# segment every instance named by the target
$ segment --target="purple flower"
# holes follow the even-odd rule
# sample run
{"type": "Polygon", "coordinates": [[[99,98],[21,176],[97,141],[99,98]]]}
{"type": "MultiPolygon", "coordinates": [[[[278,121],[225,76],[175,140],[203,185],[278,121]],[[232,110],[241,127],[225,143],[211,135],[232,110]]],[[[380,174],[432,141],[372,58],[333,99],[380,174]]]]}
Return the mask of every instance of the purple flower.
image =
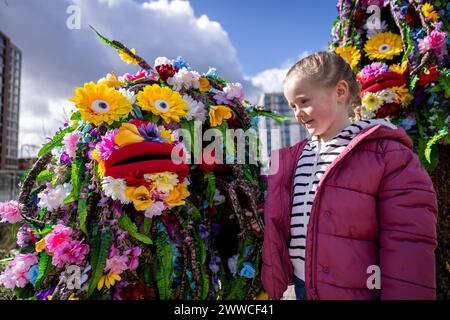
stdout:
{"type": "Polygon", "coordinates": [[[60,157],[60,159],[59,159],[61,164],[64,164],[69,166],[71,165],[71,161],[69,155],[67,153],[63,152],[60,157]]]}
{"type": "Polygon", "coordinates": [[[214,273],[217,273],[219,270],[219,264],[221,261],[220,257],[214,255],[213,257],[212,255],[209,265],[210,270],[214,273]]]}
{"type": "Polygon", "coordinates": [[[158,128],[156,124],[152,122],[150,122],[146,124],[141,124],[138,129],[138,130],[142,136],[144,138],[148,141],[165,142],[168,140],[166,138],[162,138],[160,137],[161,133],[158,128]]]}
{"type": "Polygon", "coordinates": [[[378,76],[381,74],[389,71],[389,69],[387,65],[383,63],[378,62],[374,62],[364,67],[361,71],[361,76],[365,79],[378,76]]]}
{"type": "Polygon", "coordinates": [[[47,300],[49,295],[52,295],[55,289],[56,288],[50,288],[50,289],[43,291],[38,292],[35,296],[37,299],[38,300],[47,300]]]}
{"type": "Polygon", "coordinates": [[[103,137],[101,142],[99,142],[97,146],[100,158],[105,161],[110,157],[114,150],[118,149],[118,147],[114,140],[115,135],[118,133],[118,129],[115,129],[110,131],[103,137]]]}
{"type": "Polygon", "coordinates": [[[212,223],[211,224],[211,232],[213,236],[217,236],[219,234],[221,229],[219,224],[214,222],[212,223]]]}
{"type": "Polygon", "coordinates": [[[403,119],[402,120],[400,123],[400,126],[406,130],[410,130],[415,124],[416,126],[416,119],[414,114],[410,114],[410,115],[403,119]]]}
{"type": "Polygon", "coordinates": [[[201,239],[205,240],[206,239],[208,238],[209,233],[208,229],[205,225],[201,224],[199,226],[199,232],[201,239]]]}

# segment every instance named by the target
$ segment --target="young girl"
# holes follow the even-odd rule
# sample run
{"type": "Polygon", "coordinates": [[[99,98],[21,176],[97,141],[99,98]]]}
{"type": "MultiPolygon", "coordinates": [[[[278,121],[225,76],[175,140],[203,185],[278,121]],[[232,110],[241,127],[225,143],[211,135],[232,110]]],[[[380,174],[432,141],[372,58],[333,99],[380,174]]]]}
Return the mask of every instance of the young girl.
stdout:
{"type": "Polygon", "coordinates": [[[271,167],[277,161],[277,170],[269,176],[267,197],[264,210],[265,228],[263,251],[262,282],[271,299],[280,299],[290,283],[294,282],[297,299],[435,299],[435,264],[437,201],[431,180],[412,150],[412,142],[403,129],[381,119],[359,121],[352,124],[350,120],[351,107],[359,102],[359,86],[349,66],[339,55],[329,52],[318,52],[299,61],[288,71],[284,84],[284,93],[297,119],[308,131],[311,137],[293,146],[271,153],[271,167]]]}

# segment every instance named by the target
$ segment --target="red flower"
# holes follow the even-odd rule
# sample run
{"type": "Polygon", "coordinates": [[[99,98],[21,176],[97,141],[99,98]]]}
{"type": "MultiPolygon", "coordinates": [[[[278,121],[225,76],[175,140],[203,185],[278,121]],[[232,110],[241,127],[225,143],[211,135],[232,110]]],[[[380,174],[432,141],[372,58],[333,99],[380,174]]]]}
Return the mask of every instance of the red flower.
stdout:
{"type": "Polygon", "coordinates": [[[424,86],[429,83],[434,81],[438,78],[439,74],[439,72],[435,69],[437,69],[437,65],[433,66],[428,68],[428,73],[425,73],[425,71],[419,74],[419,79],[416,84],[419,86],[424,86]]]}
{"type": "Polygon", "coordinates": [[[407,9],[407,11],[405,15],[405,18],[407,22],[411,28],[416,28],[421,27],[421,23],[420,18],[414,7],[415,6],[409,5],[407,9]]]}
{"type": "Polygon", "coordinates": [[[125,288],[124,287],[120,295],[123,301],[124,300],[151,300],[155,298],[154,290],[145,284],[141,282],[139,283],[127,285],[125,288]]]}
{"type": "Polygon", "coordinates": [[[178,70],[177,68],[169,64],[164,64],[166,65],[160,65],[156,67],[156,69],[162,81],[166,81],[169,78],[174,76],[178,70]]]}
{"type": "Polygon", "coordinates": [[[385,104],[378,109],[376,113],[376,118],[384,118],[387,116],[397,114],[400,109],[400,104],[396,103],[388,103],[386,104],[385,104]]]}
{"type": "Polygon", "coordinates": [[[125,179],[127,186],[132,187],[132,186],[136,187],[143,186],[149,187],[150,186],[150,182],[148,182],[143,176],[139,176],[129,173],[131,174],[126,175],[125,178],[125,179]]]}
{"type": "Polygon", "coordinates": [[[133,124],[138,128],[142,127],[140,126],[143,125],[145,126],[150,122],[148,121],[136,119],[131,119],[133,120],[128,121],[133,124]]]}
{"type": "Polygon", "coordinates": [[[365,18],[365,10],[361,9],[357,9],[354,16],[354,26],[356,29],[360,29],[363,26],[365,18]]]}

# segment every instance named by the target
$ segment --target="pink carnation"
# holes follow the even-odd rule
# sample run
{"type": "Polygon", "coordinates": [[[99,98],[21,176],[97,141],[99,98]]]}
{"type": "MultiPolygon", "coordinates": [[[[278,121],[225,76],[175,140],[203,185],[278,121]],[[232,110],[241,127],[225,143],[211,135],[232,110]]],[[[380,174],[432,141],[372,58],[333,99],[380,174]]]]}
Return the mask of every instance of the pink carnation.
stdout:
{"type": "Polygon", "coordinates": [[[0,203],[0,218],[1,218],[0,222],[2,223],[6,222],[11,223],[16,223],[22,220],[23,220],[23,218],[20,213],[19,209],[19,205],[17,201],[8,201],[10,202],[6,202],[0,203]]]}
{"type": "Polygon", "coordinates": [[[73,240],[71,241],[62,243],[54,252],[52,261],[53,265],[59,267],[63,267],[67,264],[75,264],[79,265],[83,262],[86,254],[89,253],[90,249],[88,245],[84,244],[80,241],[73,240]]]}
{"type": "Polygon", "coordinates": [[[130,270],[136,270],[138,266],[139,262],[139,260],[138,259],[142,252],[142,249],[139,247],[134,247],[124,253],[129,254],[131,255],[130,259],[129,266],[128,266],[130,270]]]}
{"type": "Polygon", "coordinates": [[[100,158],[105,161],[109,158],[114,150],[118,149],[118,145],[115,143],[114,138],[117,133],[118,133],[118,129],[117,129],[109,131],[104,137],[103,137],[101,142],[98,143],[98,150],[100,158]]]}
{"type": "Polygon", "coordinates": [[[76,131],[65,135],[63,140],[65,149],[70,158],[75,158],[76,156],[77,145],[81,136],[80,132],[76,131]]]}
{"type": "Polygon", "coordinates": [[[128,257],[126,256],[118,255],[114,255],[114,256],[108,259],[106,263],[105,271],[110,271],[115,274],[119,274],[128,269],[128,257]]]}
{"type": "Polygon", "coordinates": [[[446,46],[447,32],[441,32],[437,30],[433,30],[430,35],[422,39],[418,39],[418,46],[421,53],[423,54],[429,51],[433,51],[435,55],[440,58],[447,53],[446,46]]]}
{"type": "Polygon", "coordinates": [[[58,224],[53,227],[51,232],[45,236],[46,248],[49,253],[53,253],[57,250],[59,246],[72,240],[71,239],[70,237],[73,232],[72,229],[61,224],[58,224]]]}
{"type": "Polygon", "coordinates": [[[13,259],[10,263],[6,269],[0,276],[0,283],[4,286],[9,289],[13,289],[16,287],[22,288],[26,286],[29,282],[29,278],[27,274],[30,268],[34,265],[38,263],[38,258],[36,254],[20,254],[13,259]]]}
{"type": "Polygon", "coordinates": [[[143,78],[147,77],[148,75],[146,71],[147,70],[141,69],[136,73],[134,74],[126,73],[122,76],[128,81],[134,81],[143,78]]]}

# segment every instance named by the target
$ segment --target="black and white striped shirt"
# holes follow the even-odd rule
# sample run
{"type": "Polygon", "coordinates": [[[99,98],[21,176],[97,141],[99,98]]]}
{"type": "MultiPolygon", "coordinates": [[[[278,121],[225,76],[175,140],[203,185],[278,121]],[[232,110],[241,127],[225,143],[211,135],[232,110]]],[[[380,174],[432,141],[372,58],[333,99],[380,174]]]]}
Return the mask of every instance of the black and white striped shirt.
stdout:
{"type": "Polygon", "coordinates": [[[383,119],[374,119],[372,120],[362,120],[350,125],[344,129],[332,139],[325,143],[321,143],[317,136],[313,136],[309,139],[300,156],[295,171],[293,186],[293,199],[291,215],[289,253],[294,269],[294,274],[300,279],[305,280],[305,250],[306,244],[307,226],[317,187],[324,173],[330,165],[360,131],[367,127],[379,124],[385,125],[395,129],[394,125],[383,119]]]}

